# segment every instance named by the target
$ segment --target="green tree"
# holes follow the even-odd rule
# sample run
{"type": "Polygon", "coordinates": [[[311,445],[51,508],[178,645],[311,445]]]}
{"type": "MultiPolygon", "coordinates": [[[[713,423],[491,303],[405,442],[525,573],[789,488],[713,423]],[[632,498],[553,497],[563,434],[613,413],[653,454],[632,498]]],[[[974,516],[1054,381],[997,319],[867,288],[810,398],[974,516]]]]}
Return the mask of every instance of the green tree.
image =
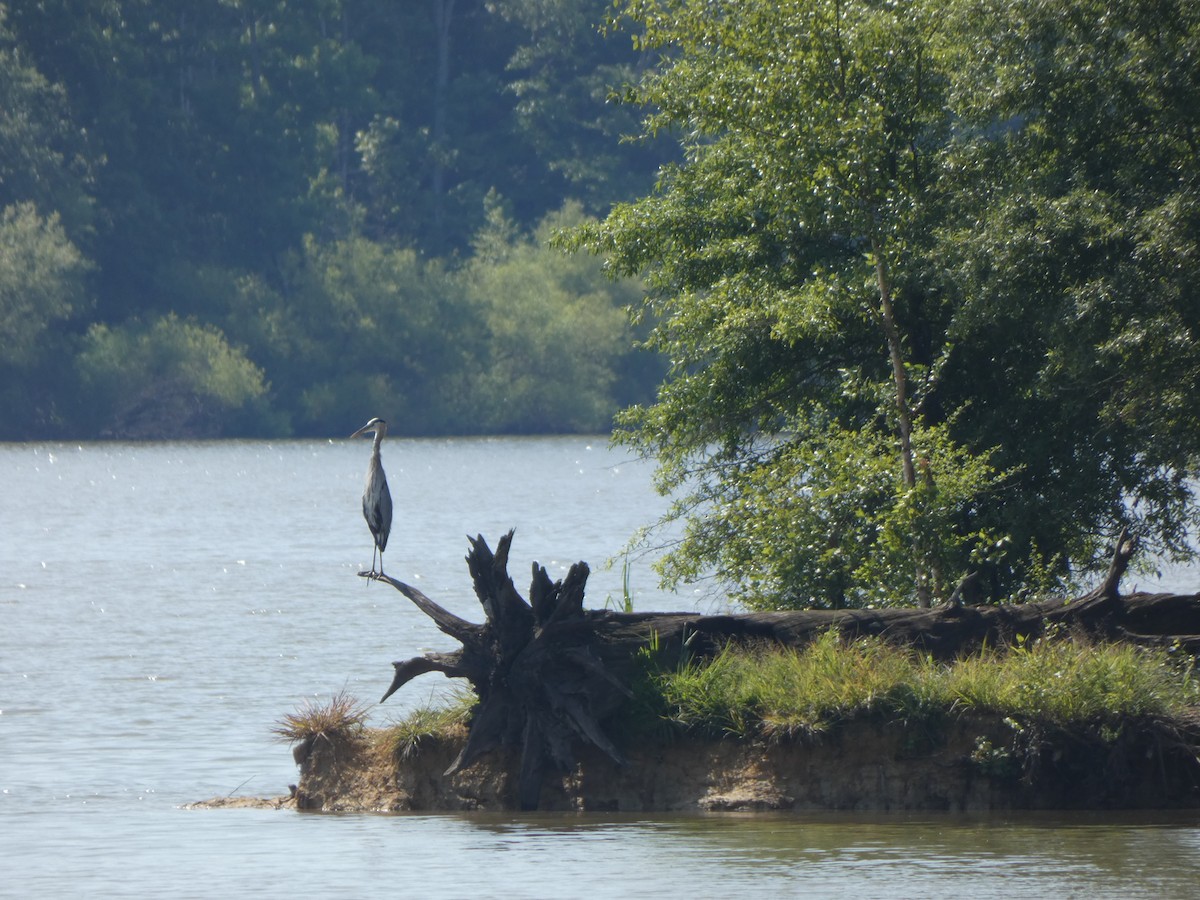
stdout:
{"type": "Polygon", "coordinates": [[[63,400],[69,393],[66,360],[72,350],[64,332],[91,309],[86,280],[92,268],[84,256],[93,236],[92,167],[88,162],[85,136],[69,122],[65,92],[34,68],[6,26],[6,8],[0,4],[0,435],[19,439],[40,431],[53,431],[61,424],[63,400]]]}
{"type": "Polygon", "coordinates": [[[64,361],[70,348],[54,331],[87,303],[83,284],[89,265],[65,233],[56,213],[44,218],[30,201],[7,207],[0,214],[0,434],[10,438],[22,438],[39,429],[52,429],[59,424],[62,412],[55,395],[65,394],[64,361]]]}
{"type": "MultiPolygon", "coordinates": [[[[65,317],[47,305],[37,364],[6,372],[5,395],[28,406],[5,417],[6,435],[82,433],[100,424],[71,398],[78,390],[70,357],[97,349],[84,335],[92,324],[122,335],[134,325],[171,318],[218,331],[270,374],[278,428],[341,433],[334,421],[348,400],[398,398],[396,415],[423,432],[478,428],[466,382],[487,338],[481,308],[465,303],[457,273],[469,256],[490,189],[511,198],[515,223],[526,233],[569,195],[582,196],[597,211],[635,182],[650,183],[656,151],[615,144],[623,118],[607,116],[606,92],[638,55],[596,37],[599,0],[580,4],[450,0],[390,4],[357,0],[41,0],[3,5],[7,29],[0,34],[0,209],[32,201],[44,222],[54,220],[91,266],[65,317]],[[385,335],[415,341],[407,347],[381,347],[385,335]],[[379,285],[358,277],[371,269],[381,273],[379,285]],[[360,326],[341,314],[356,307],[360,326]]],[[[609,392],[627,396],[638,389],[637,368],[616,353],[621,368],[609,392]]]]}
{"type": "Polygon", "coordinates": [[[4,347],[0,362],[11,365],[29,364],[39,355],[39,342],[46,331],[59,320],[67,318],[83,297],[82,277],[88,267],[79,252],[67,238],[56,213],[44,219],[31,202],[5,208],[0,214],[0,347],[4,347]]]}
{"type": "Polygon", "coordinates": [[[445,256],[468,249],[471,237],[480,226],[483,199],[491,188],[507,193],[514,184],[525,184],[533,194],[545,173],[534,155],[514,133],[512,99],[506,95],[504,68],[518,31],[481,0],[430,0],[425,3],[382,5],[387,14],[372,34],[360,33],[362,44],[381,61],[380,110],[359,132],[357,142],[364,174],[360,197],[366,208],[370,237],[419,248],[430,255],[445,256]],[[398,42],[406,51],[396,53],[398,42]]]}
{"type": "Polygon", "coordinates": [[[66,95],[61,85],[53,84],[29,63],[27,55],[17,47],[5,24],[8,12],[0,4],[0,207],[26,202],[33,203],[42,215],[56,215],[68,235],[77,243],[90,236],[94,213],[92,197],[93,167],[87,158],[86,140],[70,122],[66,95]]]}
{"type": "Polygon", "coordinates": [[[106,436],[131,438],[216,437],[246,425],[238,416],[259,411],[255,404],[267,393],[262,371],[245,357],[242,351],[229,345],[221,331],[170,315],[145,325],[135,321],[116,328],[95,324],[86,334],[77,363],[85,411],[78,414],[91,420],[92,428],[106,436]]]}
{"type": "Polygon", "coordinates": [[[661,65],[628,91],[628,99],[650,109],[645,130],[680,133],[686,162],[667,171],[655,193],[576,233],[577,242],[607,255],[615,272],[647,275],[646,311],[658,322],[650,339],[673,363],[655,404],[626,410],[617,439],[658,457],[660,489],[677,493],[672,516],[688,520],[683,540],[664,561],[671,582],[713,572],[754,605],[833,605],[930,600],[945,596],[969,571],[984,570],[995,593],[1016,592],[1038,570],[1065,578],[1094,564],[1105,542],[1124,524],[1178,552],[1197,511],[1188,482],[1198,450],[1193,393],[1158,397],[1141,389],[1169,387],[1158,366],[1167,361],[1195,373],[1194,289],[1136,262],[1151,246],[1168,253],[1196,245],[1190,213],[1196,154],[1188,155],[1199,96],[1194,63],[1171,63],[1173,52],[1196,58],[1195,15],[1178,4],[1131,4],[1116,16],[1088,1],[959,2],[628,0],[620,5],[640,47],[663,51],[661,65]],[[1168,148],[1147,151],[1136,138],[1119,145],[1135,116],[1142,130],[1169,126],[1168,148]],[[1150,198],[1157,238],[1143,243],[1128,226],[1150,198]],[[1164,17],[1137,6],[1168,7],[1171,38],[1153,37],[1164,17]],[[1156,327],[1146,330],[1143,315],[1158,307],[1156,327]],[[1145,100],[1124,105],[1157,77],[1145,100]],[[1087,303],[1106,309],[1080,319],[1087,303]]]}
{"type": "Polygon", "coordinates": [[[551,237],[562,229],[579,224],[584,217],[577,202],[547,216],[529,238],[519,235],[514,224],[504,216],[497,197],[489,201],[489,224],[476,236],[475,253],[461,275],[487,336],[472,379],[473,421],[479,430],[501,433],[608,432],[618,406],[615,395],[624,362],[634,353],[632,334],[622,309],[634,301],[637,284],[631,281],[608,282],[595,259],[567,255],[549,245],[551,237]]]}
{"type": "Polygon", "coordinates": [[[601,27],[612,0],[493,0],[491,6],[500,17],[521,25],[521,34],[507,65],[510,79],[507,88],[513,97],[517,133],[556,179],[559,196],[537,196],[526,187],[518,199],[523,210],[538,209],[533,203],[555,202],[565,193],[583,202],[589,214],[603,214],[614,199],[628,199],[651,189],[658,164],[673,157],[672,142],[665,139],[623,140],[639,131],[635,109],[610,102],[614,91],[635,78],[648,63],[648,55],[624,42],[605,40],[601,27]]]}
{"type": "MultiPolygon", "coordinates": [[[[372,64],[343,33],[343,3],[246,0],[198,4],[185,0],[48,1],[13,5],[10,19],[21,46],[47,78],[63,87],[71,123],[88,138],[89,151],[105,163],[96,170],[95,191],[101,214],[96,241],[98,316],[112,322],[147,311],[147,304],[175,296],[179,275],[189,266],[268,272],[309,233],[338,218],[339,179],[345,172],[355,129],[373,113],[372,64]]],[[[177,312],[209,314],[202,308],[177,312]]]]}
{"type": "Polygon", "coordinates": [[[955,429],[975,445],[997,446],[996,464],[1020,469],[1004,499],[1006,529],[1015,548],[1039,547],[1084,571],[1103,562],[1115,532],[1128,523],[1152,552],[1185,558],[1196,522],[1194,485],[1200,417],[1193,385],[1200,376],[1200,270],[1200,10],[1186,2],[1139,0],[1113,5],[1087,0],[976,1],[959,4],[950,25],[964,35],[948,60],[955,77],[951,106],[959,120],[956,140],[946,153],[945,174],[958,205],[943,224],[936,249],[966,307],[958,314],[961,350],[950,359],[942,385],[943,403],[962,412],[955,429]]]}
{"type": "Polygon", "coordinates": [[[463,380],[479,336],[479,328],[451,274],[439,262],[423,260],[414,250],[399,250],[360,236],[324,244],[311,237],[285,267],[282,289],[275,288],[258,278],[246,277],[238,282],[230,329],[249,345],[251,355],[269,372],[278,404],[291,414],[294,429],[301,434],[341,434],[348,422],[378,414],[387,418],[394,433],[421,434],[463,430],[463,380]]]}

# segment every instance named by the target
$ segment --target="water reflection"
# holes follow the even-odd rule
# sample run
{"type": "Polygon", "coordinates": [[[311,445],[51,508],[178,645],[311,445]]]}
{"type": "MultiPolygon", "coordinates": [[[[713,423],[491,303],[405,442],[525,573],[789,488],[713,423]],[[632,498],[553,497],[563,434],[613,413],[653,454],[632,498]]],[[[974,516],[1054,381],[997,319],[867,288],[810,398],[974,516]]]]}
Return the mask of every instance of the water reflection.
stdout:
{"type": "MultiPolygon", "coordinates": [[[[1132,817],[1015,817],[793,816],[778,814],[720,814],[685,816],[537,815],[523,816],[467,815],[381,817],[397,823],[395,849],[407,852],[406,878],[432,896],[608,897],[725,897],[742,891],[825,897],[1194,897],[1200,841],[1194,817],[1183,815],[1132,817]],[[431,858],[414,835],[422,834],[445,851],[431,858]],[[447,865],[447,855],[458,860],[486,860],[480,867],[447,865]]],[[[373,829],[368,817],[335,817],[346,824],[373,829]]]]}

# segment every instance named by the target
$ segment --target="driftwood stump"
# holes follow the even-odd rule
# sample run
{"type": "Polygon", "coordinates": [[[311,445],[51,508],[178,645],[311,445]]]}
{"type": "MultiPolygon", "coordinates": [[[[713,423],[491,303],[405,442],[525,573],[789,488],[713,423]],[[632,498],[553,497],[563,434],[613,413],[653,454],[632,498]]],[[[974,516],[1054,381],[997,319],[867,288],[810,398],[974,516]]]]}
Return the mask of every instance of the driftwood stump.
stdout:
{"type": "Polygon", "coordinates": [[[583,561],[572,566],[565,579],[553,583],[544,568],[534,563],[528,604],[518,593],[506,570],[513,531],[502,537],[494,555],[482,537],[473,538],[467,559],[476,594],[486,613],[485,625],[476,625],[456,617],[410,586],[380,575],[434,620],[438,627],[463,645],[459,652],[430,654],[395,664],[395,678],[380,702],[417,675],[433,670],[469,680],[479,699],[466,743],[446,774],[468,766],[483,753],[500,746],[520,746],[522,765],[518,784],[519,802],[523,809],[536,809],[543,772],[549,764],[563,771],[573,766],[573,740],[593,745],[620,765],[625,759],[601,729],[601,721],[616,710],[629,693],[590,650],[596,638],[582,602],[589,568],[583,561]]]}
{"type": "Polygon", "coordinates": [[[564,580],[552,582],[545,569],[534,562],[528,603],[517,591],[506,570],[513,531],[501,537],[494,555],[481,535],[471,540],[467,562],[486,620],[481,626],[457,617],[412,587],[385,575],[359,574],[391,584],[463,647],[457,651],[425,655],[394,663],[395,675],[381,702],[417,675],[435,671],[469,680],[479,699],[466,742],[447,774],[470,765],[482,754],[499,747],[519,748],[522,761],[518,789],[521,808],[536,809],[543,774],[550,767],[563,771],[574,767],[574,741],[594,746],[620,766],[624,761],[621,751],[605,733],[604,724],[631,695],[628,686],[638,665],[638,653],[653,642],[666,659],[705,656],[734,640],[800,646],[835,628],[847,639],[876,635],[948,661],[984,646],[1002,646],[1019,638],[1037,638],[1053,628],[1064,629],[1100,640],[1119,640],[1200,655],[1200,595],[1146,594],[1119,595],[1118,585],[1135,547],[1123,536],[1102,585],[1078,599],[995,606],[965,606],[952,602],[937,608],[770,612],[739,615],[702,615],[691,613],[622,613],[582,608],[589,567],[582,561],[572,566],[564,580]]]}

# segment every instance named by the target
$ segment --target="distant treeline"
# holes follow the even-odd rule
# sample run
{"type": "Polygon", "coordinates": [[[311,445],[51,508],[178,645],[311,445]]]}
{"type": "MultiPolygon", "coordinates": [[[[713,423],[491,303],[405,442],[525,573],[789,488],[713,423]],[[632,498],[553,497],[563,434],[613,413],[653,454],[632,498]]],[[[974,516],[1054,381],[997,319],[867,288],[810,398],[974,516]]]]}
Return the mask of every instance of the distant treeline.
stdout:
{"type": "Polygon", "coordinates": [[[674,142],[621,142],[639,113],[610,100],[645,67],[628,35],[600,33],[609,0],[105,0],[46,0],[0,7],[0,439],[340,434],[374,414],[388,417],[397,433],[511,433],[608,430],[615,409],[651,395],[664,370],[656,358],[633,349],[637,336],[622,309],[638,298],[638,283],[608,280],[592,256],[568,256],[546,245],[553,232],[648,191],[674,142]]]}

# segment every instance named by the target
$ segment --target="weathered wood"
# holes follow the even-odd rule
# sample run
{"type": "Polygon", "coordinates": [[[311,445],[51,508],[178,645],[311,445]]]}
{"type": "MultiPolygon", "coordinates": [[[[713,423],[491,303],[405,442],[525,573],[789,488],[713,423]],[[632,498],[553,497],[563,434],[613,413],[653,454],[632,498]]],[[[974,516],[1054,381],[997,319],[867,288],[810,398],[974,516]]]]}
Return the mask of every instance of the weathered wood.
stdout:
{"type": "Polygon", "coordinates": [[[564,580],[553,583],[544,568],[534,564],[528,604],[517,591],[506,569],[513,532],[502,537],[494,554],[481,536],[469,539],[468,568],[487,621],[478,626],[454,616],[415,588],[386,576],[375,576],[397,589],[434,620],[438,628],[463,644],[459,651],[432,654],[394,663],[395,673],[383,701],[415,676],[432,671],[469,679],[479,699],[466,743],[448,772],[467,767],[482,754],[502,745],[520,747],[522,760],[518,790],[521,806],[535,808],[544,770],[550,766],[562,770],[572,766],[575,741],[594,746],[618,764],[624,762],[621,753],[605,734],[601,724],[629,694],[626,688],[592,652],[597,640],[582,601],[589,572],[586,562],[573,565],[564,580]]]}
{"type": "Polygon", "coordinates": [[[544,771],[572,768],[575,742],[595,747],[619,765],[624,761],[620,750],[605,733],[603,724],[627,699],[639,652],[653,642],[666,660],[712,654],[732,640],[802,646],[834,628],[847,639],[877,635],[946,661],[984,646],[1003,646],[1021,637],[1036,638],[1054,629],[1200,654],[1200,595],[1148,594],[1119,595],[1119,582],[1136,547],[1122,534],[1107,575],[1096,589],[1074,600],[1053,600],[1019,605],[965,606],[953,603],[930,609],[887,609],[765,612],[740,615],[703,615],[688,613],[623,613],[582,607],[589,566],[577,562],[562,581],[552,582],[544,568],[534,564],[528,603],[517,591],[506,570],[513,531],[501,537],[494,554],[481,536],[469,539],[468,568],[487,621],[480,626],[455,616],[414,588],[388,576],[360,573],[392,585],[462,645],[461,649],[395,662],[395,675],[383,701],[415,676],[433,671],[469,680],[479,699],[466,743],[447,773],[467,767],[484,753],[499,747],[520,747],[519,804],[535,808],[544,771]]]}

